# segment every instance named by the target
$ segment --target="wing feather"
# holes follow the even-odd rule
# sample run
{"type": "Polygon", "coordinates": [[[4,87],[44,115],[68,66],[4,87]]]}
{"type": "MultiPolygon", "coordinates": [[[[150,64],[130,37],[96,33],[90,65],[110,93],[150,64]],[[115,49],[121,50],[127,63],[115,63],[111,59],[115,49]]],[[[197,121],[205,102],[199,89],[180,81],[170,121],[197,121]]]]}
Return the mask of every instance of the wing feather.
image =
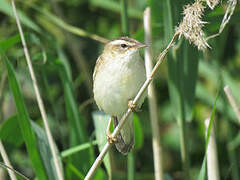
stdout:
{"type": "Polygon", "coordinates": [[[93,81],[94,81],[100,67],[103,63],[102,55],[100,55],[97,60],[96,63],[94,70],[93,77],[93,81]]]}

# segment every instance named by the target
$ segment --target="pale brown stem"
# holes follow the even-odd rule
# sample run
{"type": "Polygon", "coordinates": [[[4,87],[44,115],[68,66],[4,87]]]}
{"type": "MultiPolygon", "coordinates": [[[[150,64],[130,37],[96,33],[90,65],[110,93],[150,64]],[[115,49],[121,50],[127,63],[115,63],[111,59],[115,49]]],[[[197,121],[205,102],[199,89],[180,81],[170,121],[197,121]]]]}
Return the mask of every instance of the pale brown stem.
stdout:
{"type": "MultiPolygon", "coordinates": [[[[5,165],[11,168],[12,168],[12,166],[10,162],[7,154],[1,140],[0,141],[0,153],[4,162],[5,165]]],[[[12,180],[17,180],[16,176],[15,176],[14,172],[9,169],[7,169],[9,175],[11,179],[12,180]]]]}
{"type": "MultiPolygon", "coordinates": [[[[207,150],[207,165],[208,179],[211,180],[218,180],[220,179],[219,172],[218,162],[217,151],[215,136],[215,130],[214,125],[213,123],[211,131],[208,145],[207,150]]],[[[210,120],[209,118],[205,120],[205,133],[207,137],[207,135],[208,129],[210,120]]]]}
{"type": "Polygon", "coordinates": [[[62,180],[64,179],[60,165],[57,153],[55,147],[53,138],[48,124],[47,115],[45,109],[40,93],[35,75],[31,61],[27,46],[24,36],[20,21],[17,13],[15,5],[14,0],[11,0],[12,5],[14,14],[16,19],[16,21],[20,35],[27,63],[31,78],[32,78],[34,90],[36,94],[36,97],[37,101],[40,111],[43,121],[48,141],[53,158],[53,161],[56,169],[56,173],[58,178],[58,180],[62,180]]]}
{"type": "Polygon", "coordinates": [[[238,107],[236,102],[233,96],[230,88],[228,87],[230,86],[226,86],[225,85],[224,90],[229,102],[231,105],[234,111],[239,122],[240,124],[240,114],[239,107],[238,107]]]}
{"type": "MultiPolygon", "coordinates": [[[[158,123],[157,99],[156,96],[155,89],[153,81],[148,87],[148,98],[149,106],[150,116],[152,131],[152,138],[153,154],[154,162],[155,180],[163,180],[163,173],[162,154],[162,150],[160,138],[160,133],[158,123]]],[[[149,7],[144,11],[144,22],[145,40],[145,44],[149,47],[145,48],[145,59],[146,75],[149,76],[151,72],[153,67],[152,60],[152,38],[151,11],[149,7]]]]}

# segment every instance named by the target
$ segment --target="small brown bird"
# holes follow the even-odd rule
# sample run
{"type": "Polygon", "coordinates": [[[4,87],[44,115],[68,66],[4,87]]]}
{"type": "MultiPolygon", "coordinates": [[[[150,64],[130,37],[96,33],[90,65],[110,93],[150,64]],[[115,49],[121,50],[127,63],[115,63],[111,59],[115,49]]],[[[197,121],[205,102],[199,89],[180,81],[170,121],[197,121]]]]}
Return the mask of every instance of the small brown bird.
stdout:
{"type": "MultiPolygon", "coordinates": [[[[126,111],[128,107],[129,102],[134,98],[146,79],[145,68],[144,64],[139,54],[139,49],[147,46],[133,39],[126,37],[122,37],[117,39],[110,41],[105,45],[103,53],[99,56],[94,70],[93,77],[93,86],[94,98],[100,110],[112,116],[111,117],[108,124],[107,133],[108,141],[111,143],[115,143],[116,147],[121,153],[126,154],[133,148],[134,142],[134,133],[133,128],[132,115],[129,116],[129,118],[120,131],[120,132],[116,139],[111,136],[110,127],[111,121],[114,120],[114,128],[118,125],[119,121],[122,116],[126,111]]],[[[146,95],[146,93],[140,100],[137,106],[139,108],[142,104],[146,95]]]]}

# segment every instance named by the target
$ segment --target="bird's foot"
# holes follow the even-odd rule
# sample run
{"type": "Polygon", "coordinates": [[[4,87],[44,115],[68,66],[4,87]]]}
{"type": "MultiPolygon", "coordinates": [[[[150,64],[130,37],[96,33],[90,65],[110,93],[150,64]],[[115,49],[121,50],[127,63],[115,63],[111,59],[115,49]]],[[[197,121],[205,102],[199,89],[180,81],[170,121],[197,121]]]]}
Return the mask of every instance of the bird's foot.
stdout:
{"type": "Polygon", "coordinates": [[[106,136],[107,134],[107,141],[111,144],[113,144],[117,142],[117,138],[113,137],[111,133],[107,133],[106,136]]]}
{"type": "Polygon", "coordinates": [[[128,103],[128,108],[130,108],[132,112],[134,111],[139,112],[140,110],[137,106],[137,105],[133,103],[133,100],[129,100],[128,103]]]}
{"type": "Polygon", "coordinates": [[[112,120],[113,122],[114,117],[112,116],[111,116],[108,122],[107,128],[106,132],[107,140],[110,144],[116,143],[117,139],[118,138],[113,137],[111,132],[110,129],[112,120]]]}

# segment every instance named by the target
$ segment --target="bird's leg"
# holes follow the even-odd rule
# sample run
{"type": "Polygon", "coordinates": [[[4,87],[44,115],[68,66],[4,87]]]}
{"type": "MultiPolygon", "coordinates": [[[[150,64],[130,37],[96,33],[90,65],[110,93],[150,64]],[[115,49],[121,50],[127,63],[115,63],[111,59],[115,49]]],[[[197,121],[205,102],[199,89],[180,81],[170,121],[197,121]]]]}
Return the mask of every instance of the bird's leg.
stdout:
{"type": "Polygon", "coordinates": [[[117,140],[116,138],[112,137],[112,134],[110,130],[112,119],[113,121],[113,116],[111,116],[108,122],[106,133],[108,142],[111,144],[115,143],[117,140]]]}

